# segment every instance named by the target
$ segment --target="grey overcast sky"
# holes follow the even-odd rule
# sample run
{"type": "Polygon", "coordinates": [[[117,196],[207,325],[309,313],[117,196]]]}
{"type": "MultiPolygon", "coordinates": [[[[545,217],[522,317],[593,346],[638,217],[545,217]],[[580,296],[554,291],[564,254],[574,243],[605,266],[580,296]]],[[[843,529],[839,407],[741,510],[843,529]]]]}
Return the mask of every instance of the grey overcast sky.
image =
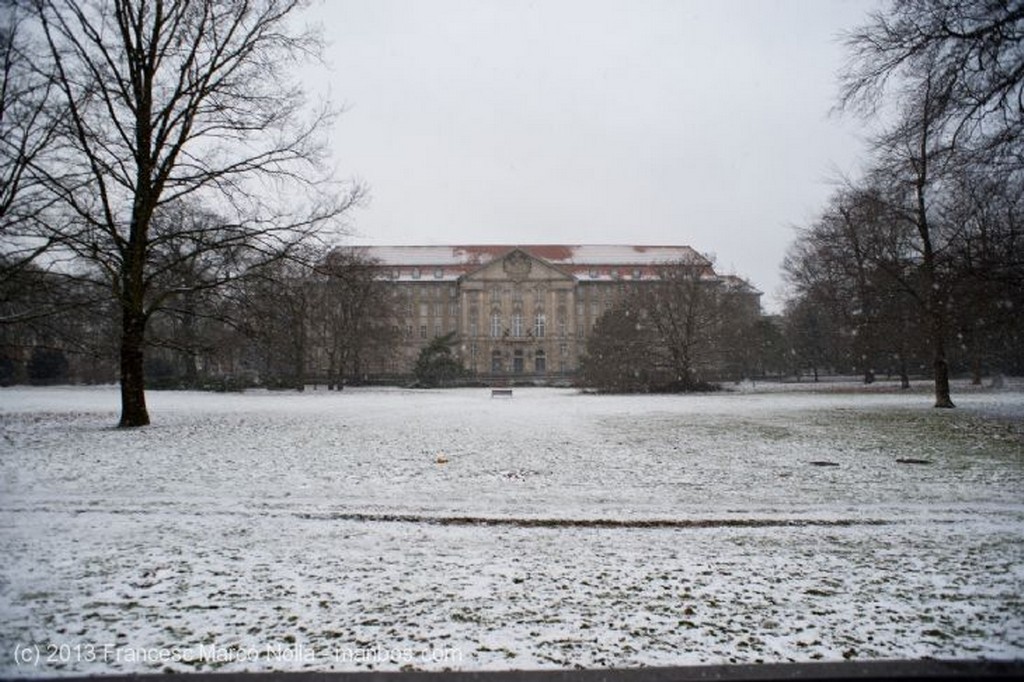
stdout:
{"type": "Polygon", "coordinates": [[[715,257],[718,271],[743,275],[764,292],[767,311],[780,311],[780,264],[796,225],[809,223],[826,198],[838,173],[855,174],[863,156],[865,131],[861,121],[829,114],[837,94],[836,76],[845,56],[836,34],[862,23],[879,2],[868,0],[535,0],[322,0],[305,17],[322,23],[327,41],[326,68],[311,76],[312,89],[346,108],[330,138],[339,175],[357,177],[369,185],[370,201],[351,216],[355,244],[523,243],[602,243],[685,244],[715,257]]]}

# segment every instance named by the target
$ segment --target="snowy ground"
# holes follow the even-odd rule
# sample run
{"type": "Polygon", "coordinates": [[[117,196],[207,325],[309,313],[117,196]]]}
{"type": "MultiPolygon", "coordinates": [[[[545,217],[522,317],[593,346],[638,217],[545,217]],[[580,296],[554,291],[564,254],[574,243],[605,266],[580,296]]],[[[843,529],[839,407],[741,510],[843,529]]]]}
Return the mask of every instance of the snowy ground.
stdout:
{"type": "Polygon", "coordinates": [[[153,427],[116,431],[117,393],[113,388],[0,389],[0,676],[191,670],[519,669],[865,658],[1019,658],[1024,656],[1024,403],[1022,389],[959,391],[957,411],[934,411],[924,390],[856,392],[852,386],[804,387],[746,387],[740,392],[701,396],[598,397],[551,389],[516,389],[514,399],[491,399],[486,388],[451,391],[358,390],[228,395],[170,392],[149,394],[153,427]]]}

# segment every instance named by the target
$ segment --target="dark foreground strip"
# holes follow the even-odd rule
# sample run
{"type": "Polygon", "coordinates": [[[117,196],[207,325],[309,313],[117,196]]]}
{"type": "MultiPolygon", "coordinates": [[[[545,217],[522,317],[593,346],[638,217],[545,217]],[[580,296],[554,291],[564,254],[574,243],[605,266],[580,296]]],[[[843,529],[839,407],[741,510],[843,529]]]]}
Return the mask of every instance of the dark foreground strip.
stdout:
{"type": "Polygon", "coordinates": [[[635,668],[628,669],[471,672],[370,672],[336,673],[301,672],[295,673],[186,673],[171,677],[122,675],[75,678],[71,677],[51,678],[60,682],[152,682],[176,678],[203,679],[209,682],[419,682],[440,682],[446,680],[457,682],[689,682],[697,681],[742,682],[778,680],[828,681],[855,680],[920,680],[924,681],[1020,679],[1024,674],[1024,661],[977,661],[898,660],[892,661],[842,662],[635,668]]]}
{"type": "MultiPolygon", "coordinates": [[[[407,523],[446,526],[464,526],[540,528],[647,529],[757,528],[842,527],[895,525],[901,522],[892,520],[843,518],[837,519],[732,518],[718,519],[602,519],[544,518],[455,516],[353,512],[295,512],[288,510],[261,510],[272,515],[288,516],[305,520],[346,521],[376,523],[407,523]]],[[[196,516],[252,516],[251,510],[195,509],[188,511],[162,507],[128,508],[79,507],[66,508],[41,506],[37,507],[0,507],[1,514],[49,512],[77,514],[142,515],[160,513],[183,513],[196,516]]],[[[938,519],[932,523],[955,523],[955,521],[938,519]]]]}
{"type": "Polygon", "coordinates": [[[404,514],[371,514],[355,512],[337,512],[333,513],[299,513],[299,518],[314,520],[327,520],[394,523],[411,523],[450,526],[505,526],[525,528],[585,528],[608,529],[663,529],[740,528],[881,526],[890,525],[889,521],[874,519],[651,519],[618,520],[614,519],[515,518],[460,516],[439,516],[404,514]]]}

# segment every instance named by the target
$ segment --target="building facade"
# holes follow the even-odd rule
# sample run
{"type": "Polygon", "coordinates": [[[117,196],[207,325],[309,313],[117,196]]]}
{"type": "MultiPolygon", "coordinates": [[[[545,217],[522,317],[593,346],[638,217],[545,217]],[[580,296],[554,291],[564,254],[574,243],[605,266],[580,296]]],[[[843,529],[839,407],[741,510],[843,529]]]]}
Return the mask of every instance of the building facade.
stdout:
{"type": "Polygon", "coordinates": [[[760,293],[741,279],[716,275],[710,261],[688,246],[592,245],[466,245],[458,246],[379,246],[357,247],[362,256],[376,264],[379,279],[392,290],[391,328],[399,340],[396,352],[367,371],[375,375],[409,375],[422,348],[434,338],[454,332],[456,354],[467,371],[481,377],[511,377],[553,383],[576,372],[590,332],[599,316],[630,286],[658,280],[661,268],[686,266],[703,279],[742,289],[756,304],[760,293]]]}

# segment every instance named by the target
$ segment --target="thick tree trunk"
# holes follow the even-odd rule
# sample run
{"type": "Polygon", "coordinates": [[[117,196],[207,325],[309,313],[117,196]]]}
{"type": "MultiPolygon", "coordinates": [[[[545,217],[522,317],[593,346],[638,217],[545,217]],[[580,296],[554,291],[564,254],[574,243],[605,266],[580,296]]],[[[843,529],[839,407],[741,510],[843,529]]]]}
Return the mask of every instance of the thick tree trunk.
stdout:
{"type": "Polygon", "coordinates": [[[146,426],[150,423],[144,392],[144,354],[143,350],[145,322],[144,316],[123,306],[122,313],[122,334],[120,354],[120,382],[122,409],[119,428],[146,426]]]}
{"type": "Polygon", "coordinates": [[[121,428],[147,426],[150,422],[145,397],[144,360],[144,348],[147,317],[145,310],[145,297],[146,291],[144,275],[146,257],[148,221],[152,217],[152,212],[137,195],[130,232],[130,237],[121,267],[120,280],[120,299],[122,322],[122,333],[120,355],[121,372],[120,377],[122,412],[119,424],[121,428]]]}
{"type": "Polygon", "coordinates": [[[928,288],[928,313],[930,320],[930,331],[933,361],[935,402],[935,408],[954,408],[955,406],[951,399],[949,379],[949,370],[946,354],[946,325],[945,298],[942,294],[935,275],[935,259],[930,240],[926,238],[924,252],[925,283],[928,288]]]}
{"type": "Polygon", "coordinates": [[[928,144],[928,113],[927,108],[922,114],[923,127],[920,136],[917,175],[915,184],[916,204],[916,224],[922,244],[922,264],[924,279],[923,284],[926,289],[926,308],[930,321],[931,347],[932,345],[936,408],[955,408],[950,396],[949,373],[945,350],[946,318],[946,297],[938,280],[937,258],[932,240],[925,195],[928,184],[929,153],[928,144]]]}
{"type": "Polygon", "coordinates": [[[935,361],[935,388],[936,400],[935,407],[940,408],[952,408],[956,406],[951,400],[948,365],[943,354],[941,358],[937,357],[935,361]]]}
{"type": "Polygon", "coordinates": [[[934,379],[935,387],[935,408],[951,408],[956,407],[951,399],[949,376],[949,369],[945,351],[945,321],[940,302],[935,299],[939,298],[933,294],[932,303],[935,308],[931,311],[934,379]]]}

